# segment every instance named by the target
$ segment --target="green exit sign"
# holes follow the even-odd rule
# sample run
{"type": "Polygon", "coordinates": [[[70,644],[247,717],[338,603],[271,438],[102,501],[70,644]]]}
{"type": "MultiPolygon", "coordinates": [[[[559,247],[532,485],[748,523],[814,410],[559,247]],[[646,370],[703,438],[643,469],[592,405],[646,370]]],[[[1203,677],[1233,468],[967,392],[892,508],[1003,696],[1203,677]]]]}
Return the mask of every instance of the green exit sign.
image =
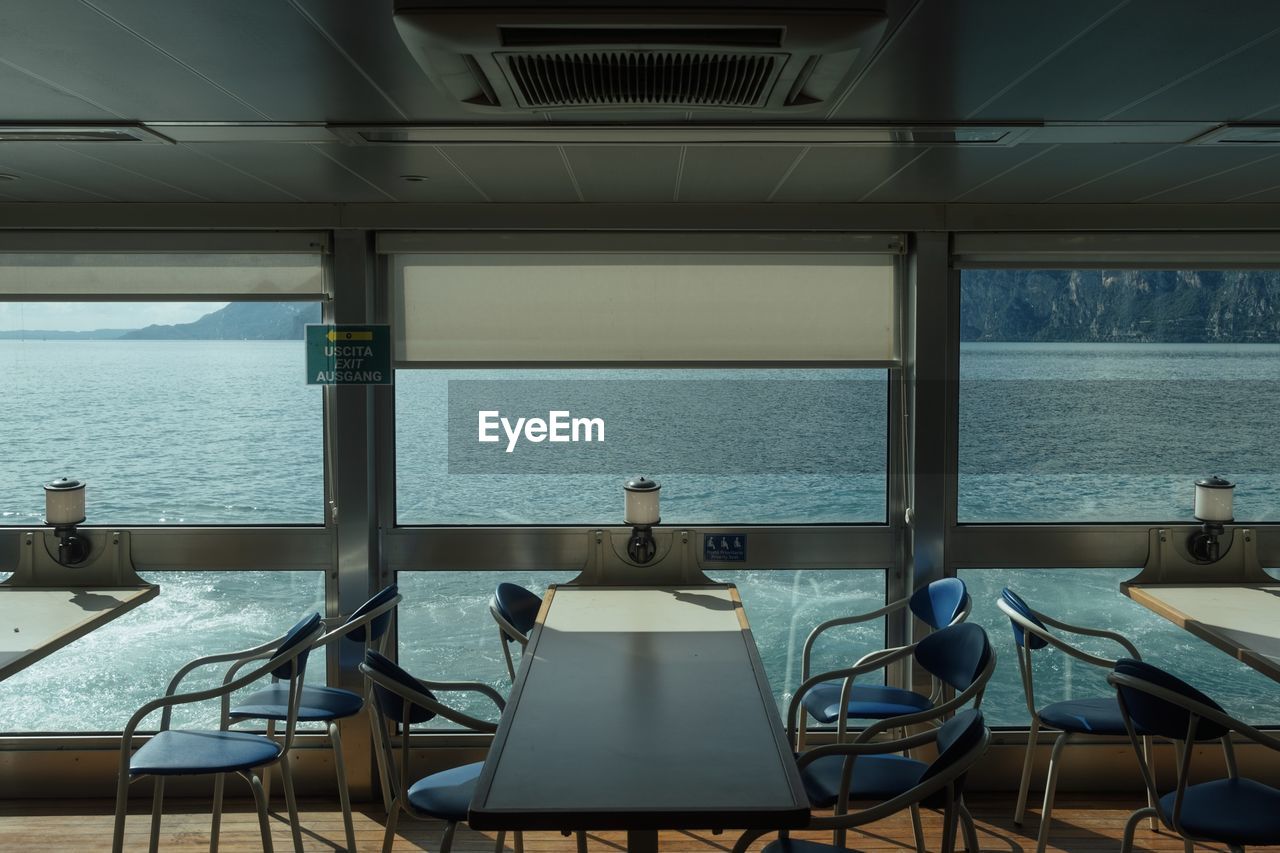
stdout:
{"type": "Polygon", "coordinates": [[[307,384],[367,385],[372,384],[392,384],[390,327],[384,324],[370,325],[320,325],[310,324],[305,327],[307,384]]]}

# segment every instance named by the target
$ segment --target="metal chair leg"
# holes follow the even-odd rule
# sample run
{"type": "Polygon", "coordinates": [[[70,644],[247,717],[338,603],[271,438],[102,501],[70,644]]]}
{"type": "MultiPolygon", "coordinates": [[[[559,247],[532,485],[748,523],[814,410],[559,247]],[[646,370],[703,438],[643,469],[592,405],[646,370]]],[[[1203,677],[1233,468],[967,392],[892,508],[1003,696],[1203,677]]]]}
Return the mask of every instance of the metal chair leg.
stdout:
{"type": "Polygon", "coordinates": [[[1126,821],[1122,838],[1121,853],[1131,853],[1133,846],[1134,834],[1137,826],[1141,819],[1149,815],[1152,810],[1147,808],[1141,808],[1133,812],[1126,821]]]}
{"type": "Polygon", "coordinates": [[[210,853],[217,853],[219,841],[220,825],[222,813],[225,783],[225,773],[220,773],[215,775],[212,818],[211,825],[210,853]]]}
{"type": "MultiPolygon", "coordinates": [[[[262,783],[263,793],[269,808],[271,793],[271,769],[269,765],[261,768],[261,774],[260,778],[262,783]]],[[[274,720],[267,720],[266,731],[266,737],[270,740],[275,741],[275,728],[276,724],[274,720]]]]}
{"type": "Polygon", "coordinates": [[[918,804],[912,804],[910,807],[910,813],[912,825],[916,848],[916,853],[927,853],[927,848],[925,842],[920,814],[920,809],[918,804]]]}
{"type": "Polygon", "coordinates": [[[457,826],[456,821],[451,821],[447,823],[445,831],[442,837],[439,853],[450,853],[457,826]]]}
{"type": "Polygon", "coordinates": [[[292,776],[289,756],[286,752],[278,763],[280,770],[284,789],[295,853],[304,853],[299,817],[292,776]]]}
{"type": "Polygon", "coordinates": [[[1039,727],[1039,722],[1038,718],[1033,717],[1029,731],[1027,745],[1025,753],[1018,797],[1013,821],[1016,826],[1021,827],[1023,823],[1028,796],[1030,779],[1034,761],[1034,755],[1039,727]]]}
{"type": "Polygon", "coordinates": [[[500,642],[509,676],[513,683],[515,679],[515,670],[512,656],[509,648],[510,644],[509,639],[501,629],[499,629],[500,642]]]}
{"type": "Polygon", "coordinates": [[[328,726],[331,745],[334,755],[334,760],[340,804],[342,811],[348,853],[356,853],[356,843],[354,833],[351,805],[345,771],[345,765],[342,742],[337,721],[330,721],[328,726]]]}
{"type": "Polygon", "coordinates": [[[577,853],[588,853],[587,848],[587,837],[585,831],[580,830],[576,832],[577,849],[577,853]]]}
{"type": "Polygon", "coordinates": [[[1194,849],[1194,845],[1192,841],[1184,838],[1183,841],[1184,853],[1193,853],[1194,849]]]}
{"type": "Polygon", "coordinates": [[[523,831],[516,830],[513,834],[513,849],[514,853],[524,853],[523,835],[523,831]]]}
{"type": "Polygon", "coordinates": [[[379,747],[381,735],[379,728],[380,723],[377,712],[371,697],[366,694],[365,707],[370,725],[379,785],[385,813],[389,816],[392,808],[392,799],[388,774],[382,749],[379,747]]]}
{"type": "MultiPolygon", "coordinates": [[[[1144,758],[1154,783],[1156,776],[1156,770],[1154,762],[1153,738],[1149,736],[1142,737],[1144,758]]],[[[1152,790],[1147,790],[1147,805],[1153,811],[1149,821],[1149,827],[1152,832],[1159,832],[1160,824],[1157,814],[1156,805],[1152,790]]]]}
{"type": "Polygon", "coordinates": [[[941,849],[942,853],[954,853],[956,830],[956,822],[957,814],[954,804],[949,804],[943,811],[943,835],[941,849]]]}
{"type": "Polygon", "coordinates": [[[383,853],[391,853],[400,810],[399,798],[392,800],[392,806],[389,812],[384,837],[383,847],[382,849],[383,853]]]}
{"type": "Polygon", "coordinates": [[[157,775],[154,779],[154,787],[149,849],[150,853],[157,853],[163,802],[165,777],[157,775]]]}
{"type": "Polygon", "coordinates": [[[1036,853],[1044,853],[1047,842],[1056,788],[1057,778],[1060,767],[1060,755],[1062,750],[1069,738],[1069,734],[1064,732],[1056,738],[1052,749],[1046,781],[1045,794],[1041,814],[1041,823],[1038,831],[1036,853]]]}
{"type": "Polygon", "coordinates": [[[980,846],[977,834],[975,822],[962,798],[958,803],[957,808],[961,822],[965,835],[965,844],[967,853],[980,853],[980,846]]]}
{"type": "Polygon", "coordinates": [[[123,853],[123,843],[125,823],[127,813],[129,777],[127,772],[121,774],[118,780],[115,818],[113,834],[112,853],[123,853]]]}
{"type": "Polygon", "coordinates": [[[264,853],[273,853],[273,848],[268,815],[266,794],[259,776],[250,771],[242,773],[248,781],[253,792],[258,814],[264,853]]]}
{"type": "Polygon", "coordinates": [[[496,835],[495,840],[495,845],[494,849],[495,853],[503,853],[506,830],[499,830],[496,835]]]}

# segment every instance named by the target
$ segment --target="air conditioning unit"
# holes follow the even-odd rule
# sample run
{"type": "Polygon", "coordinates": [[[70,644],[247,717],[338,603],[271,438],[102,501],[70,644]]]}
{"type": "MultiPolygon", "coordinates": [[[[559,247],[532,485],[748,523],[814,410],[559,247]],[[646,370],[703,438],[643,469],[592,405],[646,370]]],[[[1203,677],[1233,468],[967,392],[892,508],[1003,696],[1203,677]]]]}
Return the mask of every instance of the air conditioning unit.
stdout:
{"type": "Polygon", "coordinates": [[[639,0],[594,0],[467,2],[460,0],[395,0],[394,22],[412,54],[440,89],[471,109],[497,113],[548,111],[721,110],[748,110],[790,115],[818,108],[845,89],[858,69],[868,61],[886,26],[884,0],[757,0],[643,3],[639,0]]]}

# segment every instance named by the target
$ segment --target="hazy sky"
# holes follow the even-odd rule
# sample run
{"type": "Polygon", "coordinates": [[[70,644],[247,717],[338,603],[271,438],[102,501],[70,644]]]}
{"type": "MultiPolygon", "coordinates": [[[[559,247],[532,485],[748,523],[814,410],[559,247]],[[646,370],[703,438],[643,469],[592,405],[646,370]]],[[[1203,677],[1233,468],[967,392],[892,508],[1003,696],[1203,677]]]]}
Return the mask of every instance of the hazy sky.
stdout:
{"type": "Polygon", "coordinates": [[[81,331],[112,328],[134,329],[154,324],[174,324],[190,322],[225,306],[225,302],[19,302],[0,302],[0,330],[21,330],[81,331]]]}

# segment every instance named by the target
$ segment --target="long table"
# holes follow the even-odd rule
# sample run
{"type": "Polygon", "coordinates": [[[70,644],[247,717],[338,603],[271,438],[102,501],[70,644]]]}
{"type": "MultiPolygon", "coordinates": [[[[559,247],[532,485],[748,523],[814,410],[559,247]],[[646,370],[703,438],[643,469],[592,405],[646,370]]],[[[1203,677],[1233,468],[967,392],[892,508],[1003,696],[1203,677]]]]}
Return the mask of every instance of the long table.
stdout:
{"type": "Polygon", "coordinates": [[[682,588],[553,587],[548,591],[470,807],[469,824],[479,830],[627,830],[630,851],[656,851],[658,829],[800,828],[808,823],[809,805],[736,589],[731,584],[682,588]]]}
{"type": "Polygon", "coordinates": [[[0,585],[0,680],[4,679],[157,595],[159,586],[131,588],[75,589],[15,587],[0,585]]]}
{"type": "Polygon", "coordinates": [[[1192,584],[1125,584],[1121,589],[1133,600],[1275,680],[1280,681],[1280,584],[1225,584],[1196,583],[1192,584]]]}

